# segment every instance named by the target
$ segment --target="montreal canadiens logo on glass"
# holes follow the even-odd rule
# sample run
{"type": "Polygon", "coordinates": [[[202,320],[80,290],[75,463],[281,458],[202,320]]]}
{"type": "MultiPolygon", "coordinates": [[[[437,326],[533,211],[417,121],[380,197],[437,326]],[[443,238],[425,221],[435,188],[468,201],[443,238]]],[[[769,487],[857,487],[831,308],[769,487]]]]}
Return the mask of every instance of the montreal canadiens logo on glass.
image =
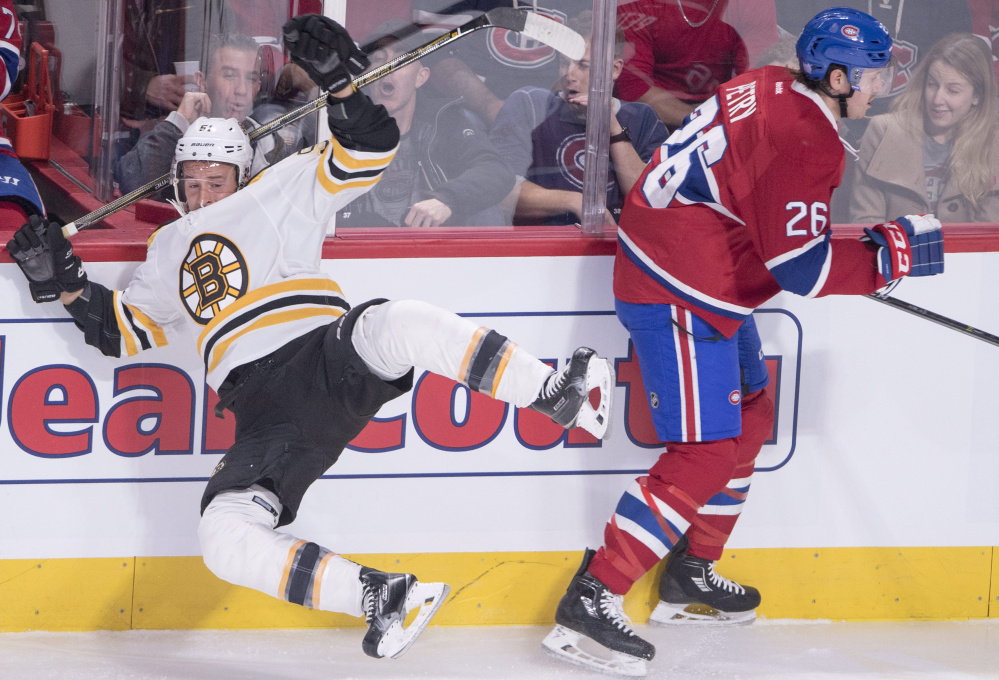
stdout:
{"type": "Polygon", "coordinates": [[[846,37],[852,39],[856,39],[859,35],[859,30],[857,27],[850,25],[846,25],[841,29],[841,33],[846,37]]]}

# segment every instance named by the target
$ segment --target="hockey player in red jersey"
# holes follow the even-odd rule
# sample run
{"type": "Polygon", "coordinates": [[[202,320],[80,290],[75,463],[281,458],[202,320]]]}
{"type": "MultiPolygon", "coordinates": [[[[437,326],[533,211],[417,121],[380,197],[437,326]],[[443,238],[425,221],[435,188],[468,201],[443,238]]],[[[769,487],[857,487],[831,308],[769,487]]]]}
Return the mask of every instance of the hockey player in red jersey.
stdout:
{"type": "Polygon", "coordinates": [[[869,294],[904,276],[931,275],[943,271],[943,240],[939,222],[931,216],[914,215],[868,228],[865,239],[831,241],[828,206],[844,168],[844,151],[837,133],[839,118],[863,118],[872,100],[891,83],[891,39],[881,23],[858,11],[838,7],[820,13],[807,24],[796,45],[801,72],[774,66],[748,72],[721,86],[716,95],[699,106],[657,152],[629,194],[621,216],[614,279],[617,315],[629,332],[638,356],[657,434],[668,445],[656,464],[626,490],[605,529],[603,547],[589,551],[556,611],[556,627],[544,641],[545,648],[570,661],[628,675],[642,675],[655,647],[634,634],[622,609],[622,596],[676,547],[665,563],[653,623],[751,622],[760,593],[721,576],[713,571],[749,491],[756,456],[773,427],[773,404],[764,391],[768,378],[752,311],[782,290],[809,297],[837,294],[869,294]],[[611,652],[601,656],[579,649],[584,636],[611,652]]]}
{"type": "MultiPolygon", "coordinates": [[[[14,228],[23,223],[31,215],[44,215],[45,211],[41,199],[29,173],[19,160],[10,141],[0,134],[0,229],[14,228]]],[[[19,71],[20,50],[22,45],[21,31],[12,0],[0,0],[0,102],[9,95],[19,71]]]]}
{"type": "Polygon", "coordinates": [[[390,574],[356,564],[320,545],[274,530],[295,520],[304,493],[335,461],[384,403],[411,390],[415,364],[461,382],[473,390],[547,415],[564,427],[581,426],[599,438],[606,434],[614,369],[588,348],[578,348],[566,367],[557,372],[496,331],[424,302],[373,300],[351,308],[335,282],[320,269],[321,249],[329,220],[343,205],[372,188],[397,151],[400,135],[397,123],[350,82],[368,64],[345,30],[325,17],[305,14],[286,23],[285,40],[294,61],[331,94],[326,110],[333,138],[271,166],[250,180],[248,172],[252,155],[248,140],[235,119],[197,119],[178,144],[172,176],[182,217],[154,233],[146,258],[123,291],[112,291],[89,279],[59,227],[35,216],[17,232],[7,248],[28,279],[34,301],[61,300],[89,343],[110,356],[131,355],[170,343],[196,350],[204,361],[207,383],[219,392],[218,416],[224,407],[236,414],[235,442],[213,472],[202,499],[199,537],[206,566],[222,579],[304,606],[365,617],[369,627],[361,648],[372,657],[397,657],[406,651],[447,597],[447,584],[419,582],[413,574],[390,574]],[[599,388],[600,405],[590,406],[589,391],[599,388]],[[419,610],[406,627],[409,611],[419,610]]]}

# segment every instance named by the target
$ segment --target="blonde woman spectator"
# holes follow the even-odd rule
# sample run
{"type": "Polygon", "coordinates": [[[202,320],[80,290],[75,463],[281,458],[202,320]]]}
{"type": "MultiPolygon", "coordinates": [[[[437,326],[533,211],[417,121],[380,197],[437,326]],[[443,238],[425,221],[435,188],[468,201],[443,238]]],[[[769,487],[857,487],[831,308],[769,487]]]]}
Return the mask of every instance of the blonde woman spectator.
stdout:
{"type": "Polygon", "coordinates": [[[920,62],[907,89],[892,106],[892,113],[873,118],[861,142],[851,203],[851,223],[881,222],[898,214],[935,213],[942,222],[999,222],[999,190],[995,181],[999,173],[999,141],[996,96],[997,90],[990,50],[982,39],[969,33],[955,33],[942,38],[920,62]]]}

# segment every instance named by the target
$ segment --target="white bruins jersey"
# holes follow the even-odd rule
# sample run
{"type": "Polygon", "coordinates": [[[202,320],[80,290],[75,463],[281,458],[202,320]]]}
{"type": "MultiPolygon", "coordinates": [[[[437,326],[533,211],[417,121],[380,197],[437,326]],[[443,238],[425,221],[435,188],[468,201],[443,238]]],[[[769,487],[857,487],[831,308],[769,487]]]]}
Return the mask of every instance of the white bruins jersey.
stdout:
{"type": "Polygon", "coordinates": [[[132,356],[142,350],[171,343],[193,343],[204,361],[207,383],[217,390],[231,369],[269,354],[291,340],[334,320],[350,309],[336,283],[320,271],[321,249],[330,218],[341,208],[374,186],[396,152],[365,152],[346,149],[332,139],[290,157],[261,172],[246,187],[219,202],[200,209],[163,227],[150,238],[148,253],[125,290],[113,292],[113,304],[121,337],[121,356],[132,356]]]}

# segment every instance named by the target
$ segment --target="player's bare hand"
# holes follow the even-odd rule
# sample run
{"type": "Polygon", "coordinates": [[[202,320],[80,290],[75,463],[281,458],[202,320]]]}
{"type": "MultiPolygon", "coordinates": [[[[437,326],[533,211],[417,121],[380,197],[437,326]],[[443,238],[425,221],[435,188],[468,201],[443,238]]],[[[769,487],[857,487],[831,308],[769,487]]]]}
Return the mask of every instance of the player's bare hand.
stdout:
{"type": "Polygon", "coordinates": [[[198,117],[210,115],[211,109],[211,101],[209,97],[206,93],[198,92],[186,92],[177,110],[189,123],[193,123],[198,117]]]}
{"type": "Polygon", "coordinates": [[[182,76],[172,75],[160,75],[152,78],[149,83],[146,90],[146,99],[148,103],[166,110],[176,110],[180,104],[185,94],[184,84],[186,79],[182,76]]]}
{"type": "Polygon", "coordinates": [[[452,216],[452,211],[447,205],[437,199],[428,199],[417,203],[412,206],[404,221],[406,226],[413,227],[435,227],[439,226],[452,216]]]}

